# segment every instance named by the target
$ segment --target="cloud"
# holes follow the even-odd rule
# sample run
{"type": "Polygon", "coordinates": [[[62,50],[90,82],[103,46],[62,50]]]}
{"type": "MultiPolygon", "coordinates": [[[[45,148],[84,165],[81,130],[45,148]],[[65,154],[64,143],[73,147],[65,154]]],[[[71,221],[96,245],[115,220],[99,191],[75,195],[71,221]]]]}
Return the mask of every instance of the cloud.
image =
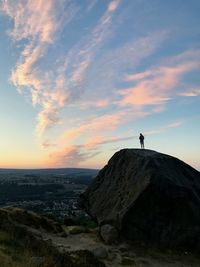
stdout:
{"type": "Polygon", "coordinates": [[[118,0],[114,0],[110,2],[108,6],[108,10],[107,8],[108,12],[112,12],[116,10],[118,6],[120,1],[118,0]]]}
{"type": "MultiPolygon", "coordinates": [[[[92,107],[97,109],[104,108],[117,104],[115,98],[118,98],[116,92],[118,84],[122,82],[124,76],[127,70],[133,69],[137,67],[141,61],[154,53],[168,36],[168,32],[164,31],[154,32],[150,35],[136,39],[133,39],[118,47],[106,50],[102,55],[100,52],[100,56],[95,56],[98,54],[98,50],[104,39],[108,38],[109,34],[109,28],[111,24],[111,20],[109,18],[109,27],[105,27],[105,24],[100,23],[93,32],[103,31],[102,34],[91,34],[89,40],[85,43],[88,43],[84,49],[79,47],[79,46],[67,56],[66,67],[63,71],[63,73],[70,73],[66,78],[65,86],[68,90],[69,95],[66,104],[75,104],[81,109],[88,109],[92,107]],[[66,71],[70,66],[70,62],[76,61],[75,67],[71,73],[66,71]],[[98,40],[101,40],[100,44],[95,42],[98,40]],[[96,40],[95,35],[99,36],[97,40],[96,40]]],[[[109,13],[101,17],[101,21],[107,20],[105,17],[111,18],[109,13]]]]}
{"type": "Polygon", "coordinates": [[[110,103],[109,99],[102,99],[98,100],[98,98],[95,102],[93,101],[87,101],[89,102],[85,101],[84,103],[81,103],[81,107],[89,108],[90,107],[100,108],[104,108],[110,105],[110,103]]]}
{"type": "Polygon", "coordinates": [[[167,31],[160,31],[158,32],[153,32],[142,37],[136,39],[134,38],[124,43],[118,47],[106,50],[100,57],[95,58],[95,61],[91,63],[90,69],[86,73],[83,85],[86,89],[83,96],[79,101],[80,104],[85,103],[95,103],[97,99],[102,100],[106,99],[111,105],[115,101],[117,88],[119,84],[123,82],[124,77],[130,69],[136,69],[141,62],[141,61],[155,53],[160,46],[169,35],[167,31]]]}
{"type": "Polygon", "coordinates": [[[46,149],[53,147],[56,147],[56,144],[53,144],[47,140],[45,140],[42,145],[43,148],[46,149]]]}
{"type": "Polygon", "coordinates": [[[108,144],[115,143],[123,141],[132,140],[139,137],[137,136],[139,135],[128,135],[130,136],[116,137],[111,137],[106,139],[100,138],[94,138],[94,140],[91,140],[91,139],[86,143],[86,147],[93,148],[95,148],[99,146],[108,144]]]}
{"type": "Polygon", "coordinates": [[[194,97],[200,95],[200,88],[194,88],[189,90],[188,90],[184,92],[179,93],[178,95],[188,97],[194,97]]]}
{"type": "Polygon", "coordinates": [[[11,18],[14,23],[13,28],[9,33],[14,41],[25,41],[20,58],[12,72],[11,80],[21,94],[25,94],[30,93],[33,105],[40,105],[42,109],[38,116],[38,133],[42,134],[46,129],[59,122],[58,115],[58,107],[62,105],[67,96],[59,86],[55,89],[53,84],[50,70],[45,70],[40,67],[40,62],[46,54],[49,46],[52,46],[65,24],[69,23],[77,11],[76,5],[70,4],[69,3],[66,11],[64,0],[59,1],[49,0],[34,1],[28,0],[26,1],[22,0],[14,1],[4,0],[1,5],[1,10],[11,18]]]}
{"type": "Polygon", "coordinates": [[[177,63],[172,66],[162,66],[157,68],[153,68],[149,70],[139,73],[128,75],[125,81],[137,83],[135,85],[129,88],[125,88],[119,92],[122,98],[119,102],[120,105],[123,106],[131,105],[136,106],[155,105],[159,105],[164,103],[172,98],[176,95],[173,90],[180,82],[183,75],[194,70],[199,68],[200,64],[196,61],[191,61],[178,64],[177,63]]]}
{"type": "Polygon", "coordinates": [[[13,20],[13,27],[9,33],[13,40],[19,44],[20,57],[12,71],[11,80],[21,94],[30,94],[32,103],[38,109],[36,131],[41,140],[44,148],[52,148],[53,144],[48,141],[53,139],[44,135],[50,127],[58,125],[58,130],[55,134],[56,144],[60,148],[60,152],[56,152],[51,158],[55,158],[58,165],[59,159],[63,163],[82,164],[78,161],[84,161],[94,156],[101,145],[132,139],[134,136],[116,137],[114,133],[135,120],[157,113],[164,112],[167,101],[180,95],[186,96],[199,94],[197,89],[180,93],[177,88],[182,86],[184,76],[191,71],[199,68],[199,51],[188,51],[172,57],[166,57],[159,61],[157,57],[149,59],[163,44],[170,36],[170,32],[165,30],[154,31],[146,33],[143,30],[142,35],[127,34],[119,43],[115,38],[119,24],[119,9],[122,1],[118,0],[107,1],[107,6],[103,5],[102,14],[98,13],[98,19],[90,24],[87,19],[89,11],[96,7],[97,1],[86,1],[85,8],[81,8],[83,4],[78,1],[65,1],[46,0],[34,1],[28,0],[8,1],[4,0],[1,9],[13,20]],[[68,42],[68,33],[73,30],[70,23],[74,18],[76,25],[81,24],[77,40],[73,31],[73,39],[68,42]],[[151,65],[142,71],[137,72],[145,66],[146,59],[151,65]],[[81,26],[85,30],[81,33],[81,26]],[[87,30],[85,28],[84,22],[86,22],[87,30]]]}
{"type": "Polygon", "coordinates": [[[76,167],[82,165],[84,162],[85,161],[98,155],[101,152],[92,150],[91,151],[87,149],[86,151],[84,148],[84,146],[78,145],[71,145],[66,147],[61,151],[52,153],[51,153],[49,157],[49,164],[50,166],[59,167],[64,167],[62,166],[69,167],[76,167]]]}
{"type": "MultiPolygon", "coordinates": [[[[62,167],[71,166],[69,167],[78,166],[84,166],[84,162],[90,159],[94,158],[101,153],[102,149],[102,146],[109,144],[114,144],[119,142],[131,140],[138,139],[138,134],[133,134],[135,135],[122,136],[124,137],[115,136],[105,139],[106,138],[96,136],[87,141],[84,145],[70,145],[66,146],[63,150],[51,153],[49,157],[50,158],[49,163],[50,166],[58,167],[62,167]]],[[[174,128],[178,127],[183,124],[183,120],[179,120],[181,121],[175,121],[161,127],[160,128],[151,130],[144,132],[144,134],[147,138],[147,136],[159,134],[168,130],[174,128]]],[[[115,151],[121,148],[119,147],[118,147],[114,149],[115,151]]],[[[113,151],[113,148],[111,148],[111,151],[113,151]]]]}
{"type": "Polygon", "coordinates": [[[43,110],[38,114],[38,119],[37,132],[39,136],[41,136],[45,130],[54,125],[58,124],[60,120],[58,115],[59,113],[58,109],[51,105],[47,103],[47,104],[43,110]]]}
{"type": "Polygon", "coordinates": [[[112,20],[114,12],[116,11],[121,1],[119,0],[110,2],[106,10],[90,33],[84,38],[67,53],[65,61],[60,75],[66,76],[66,80],[65,87],[67,88],[69,95],[69,102],[74,102],[80,99],[83,94],[85,90],[85,82],[87,78],[87,73],[93,61],[96,54],[99,50],[103,44],[109,37],[112,20]],[[73,64],[70,63],[73,62],[73,64]]]}
{"type": "Polygon", "coordinates": [[[175,128],[181,126],[184,122],[184,120],[180,120],[173,122],[167,125],[165,128],[175,128]]]}
{"type": "MultiPolygon", "coordinates": [[[[31,96],[33,105],[39,105],[42,109],[38,115],[37,122],[38,120],[37,132],[42,136],[46,129],[59,123],[59,110],[69,103],[72,103],[79,99],[84,89],[84,85],[85,75],[91,63],[96,52],[104,41],[108,36],[113,14],[119,6],[120,0],[111,1],[90,34],[83,38],[63,56],[64,60],[58,61],[59,67],[54,65],[54,68],[44,69],[40,66],[40,61],[45,59],[48,54],[48,48],[54,44],[59,34],[67,23],[71,21],[80,8],[74,3],[69,1],[66,6],[66,1],[62,0],[58,2],[53,0],[29,1],[20,0],[15,2],[4,0],[1,7],[2,11],[10,17],[14,22],[14,26],[9,35],[16,41],[26,40],[26,43],[15,69],[12,71],[11,80],[20,93],[27,94],[28,91],[31,96]]],[[[99,106],[105,105],[105,102],[99,101],[99,106]]],[[[88,8],[92,8],[90,3],[88,8]]],[[[95,5],[95,1],[91,4],[95,5]]]]}
{"type": "Polygon", "coordinates": [[[94,8],[98,1],[99,0],[89,0],[89,2],[87,8],[87,12],[89,12],[94,8]]]}
{"type": "Polygon", "coordinates": [[[81,138],[81,142],[84,148],[90,151],[95,150],[100,146],[104,144],[112,143],[125,140],[129,140],[133,138],[133,136],[120,137],[107,137],[121,127],[122,127],[128,123],[138,119],[141,119],[152,114],[157,113],[163,112],[163,109],[155,108],[147,111],[139,109],[129,109],[122,111],[116,112],[112,114],[108,114],[96,117],[91,118],[84,122],[80,126],[65,131],[62,135],[59,142],[59,146],[62,147],[67,144],[71,145],[80,141],[79,138],[81,138]]]}
{"type": "Polygon", "coordinates": [[[37,122],[38,120],[37,131],[38,135],[42,136],[47,129],[60,123],[60,110],[69,104],[78,103],[80,108],[105,108],[112,104],[115,87],[115,81],[119,81],[118,74],[122,71],[120,67],[138,64],[139,61],[153,52],[166,37],[166,32],[160,32],[147,37],[132,41],[119,48],[110,51],[98,61],[95,57],[101,46],[111,33],[111,29],[113,14],[118,8],[121,1],[117,0],[110,1],[105,11],[94,28],[87,36],[83,38],[64,55],[62,53],[62,60],[58,60],[52,69],[43,69],[40,65],[40,61],[46,58],[49,46],[53,44],[58,36],[57,32],[61,32],[65,20],[65,25],[72,20],[78,11],[77,5],[69,5],[67,9],[63,8],[65,0],[60,1],[58,6],[53,0],[40,2],[18,0],[15,4],[14,8],[10,1],[3,1],[3,11],[14,20],[14,27],[10,34],[16,41],[24,39],[28,42],[21,53],[21,57],[17,64],[16,68],[12,71],[11,80],[18,89],[19,92],[26,94],[30,91],[33,105],[39,105],[42,110],[38,113],[37,122]],[[110,87],[110,92],[106,100],[104,93],[110,87]],[[97,95],[102,91],[102,96],[97,95]],[[89,84],[93,80],[95,84],[89,84]],[[92,89],[98,85],[95,91],[92,89]],[[94,70],[98,72],[96,76],[94,70]],[[130,64],[130,58],[133,59],[130,64]],[[103,64],[104,70],[101,69],[103,64]],[[106,73],[106,77],[102,76],[106,73]]]}
{"type": "MultiPolygon", "coordinates": [[[[105,139],[96,137],[93,140],[91,139],[87,142],[85,146],[91,148],[89,149],[94,148],[92,149],[99,147],[99,146],[118,142],[131,140],[138,139],[138,134],[134,134],[136,135],[131,135],[120,137],[116,136],[105,139]]],[[[176,128],[182,125],[185,122],[182,120],[178,120],[161,127],[158,129],[151,130],[149,131],[145,131],[144,134],[146,136],[155,134],[160,133],[172,128],[176,128]]]]}
{"type": "Polygon", "coordinates": [[[85,123],[78,127],[65,131],[62,137],[62,139],[68,141],[66,142],[70,142],[78,137],[83,134],[87,133],[87,137],[89,135],[93,135],[102,131],[107,132],[115,128],[120,125],[122,117],[125,115],[123,112],[117,112],[119,113],[111,114],[107,114],[102,116],[96,117],[90,119],[89,122],[85,123]]]}
{"type": "Polygon", "coordinates": [[[54,19],[53,12],[54,7],[55,9],[54,1],[51,0],[47,1],[14,1],[4,0],[2,4],[1,9],[10,17],[14,20],[14,27],[10,34],[14,40],[31,39],[38,39],[38,41],[43,43],[47,42],[48,43],[52,42],[55,33],[58,27],[57,19],[54,19]]]}

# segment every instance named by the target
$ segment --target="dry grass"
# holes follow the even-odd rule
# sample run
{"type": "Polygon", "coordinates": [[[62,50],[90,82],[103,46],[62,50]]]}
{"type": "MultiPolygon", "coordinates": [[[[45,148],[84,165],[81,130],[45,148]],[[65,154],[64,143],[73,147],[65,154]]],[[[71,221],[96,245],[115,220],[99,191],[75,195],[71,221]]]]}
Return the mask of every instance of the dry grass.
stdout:
{"type": "Polygon", "coordinates": [[[63,229],[60,225],[52,220],[46,218],[35,214],[36,213],[29,212],[19,209],[0,209],[0,267],[94,267],[104,267],[105,265],[96,259],[90,251],[78,251],[74,253],[61,253],[49,243],[45,242],[42,238],[34,233],[34,231],[30,231],[30,226],[33,228],[52,233],[62,233],[63,229]]]}

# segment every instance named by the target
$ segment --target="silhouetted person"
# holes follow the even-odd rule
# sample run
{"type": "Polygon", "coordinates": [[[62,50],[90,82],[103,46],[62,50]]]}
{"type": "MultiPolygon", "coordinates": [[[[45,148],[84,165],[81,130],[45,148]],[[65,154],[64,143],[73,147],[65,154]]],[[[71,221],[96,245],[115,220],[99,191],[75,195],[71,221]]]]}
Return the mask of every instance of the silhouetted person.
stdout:
{"type": "Polygon", "coordinates": [[[144,137],[141,132],[139,137],[141,148],[142,149],[144,149],[144,137]]]}

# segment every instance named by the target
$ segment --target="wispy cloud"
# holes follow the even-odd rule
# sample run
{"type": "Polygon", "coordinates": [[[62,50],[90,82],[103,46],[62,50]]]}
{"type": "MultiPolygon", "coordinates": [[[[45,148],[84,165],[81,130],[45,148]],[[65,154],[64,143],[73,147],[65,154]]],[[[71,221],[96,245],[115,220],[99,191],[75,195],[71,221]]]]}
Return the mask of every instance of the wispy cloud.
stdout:
{"type": "MultiPolygon", "coordinates": [[[[67,146],[63,149],[59,151],[56,151],[50,154],[49,159],[49,164],[52,166],[57,166],[61,167],[66,166],[80,166],[84,167],[85,165],[84,164],[88,159],[92,159],[99,155],[103,150],[103,146],[111,144],[116,144],[119,142],[125,142],[131,140],[138,139],[138,134],[134,134],[130,135],[127,135],[122,137],[116,136],[111,137],[107,138],[95,136],[96,137],[91,138],[83,145],[69,145],[67,146]]],[[[159,127],[159,128],[147,131],[144,132],[145,137],[151,136],[152,135],[156,135],[167,131],[173,128],[176,128],[182,125],[185,122],[182,120],[178,120],[180,121],[175,121],[163,126],[159,127]]],[[[115,150],[121,149],[118,147],[114,149],[115,150]]],[[[114,151],[112,147],[110,151],[114,151]]]]}
{"type": "MultiPolygon", "coordinates": [[[[55,33],[58,28],[59,22],[54,18],[55,12],[55,3],[51,0],[47,2],[45,1],[15,1],[3,0],[2,3],[1,10],[5,12],[9,16],[13,19],[14,23],[14,27],[10,34],[14,40],[31,39],[43,43],[52,43],[55,33]]],[[[60,5],[62,2],[60,0],[60,5]]],[[[26,52],[27,54],[27,49],[26,52]]]]}
{"type": "Polygon", "coordinates": [[[65,166],[76,167],[81,165],[84,164],[85,161],[96,156],[100,153],[99,151],[89,150],[90,149],[85,150],[84,147],[85,146],[77,145],[71,145],[64,148],[64,149],[58,152],[54,152],[50,154],[49,159],[49,163],[47,163],[51,166],[61,167],[65,166]]]}
{"type": "Polygon", "coordinates": [[[108,10],[108,12],[112,12],[116,10],[120,2],[120,0],[113,0],[113,2],[112,0],[108,6],[107,12],[108,10]]]}
{"type": "Polygon", "coordinates": [[[59,112],[58,108],[57,108],[53,105],[47,102],[47,104],[45,104],[44,108],[38,115],[38,119],[37,132],[39,135],[40,136],[42,135],[44,131],[54,125],[58,124],[60,120],[59,117],[59,112]]]}
{"type": "Polygon", "coordinates": [[[94,103],[96,102],[96,100],[105,99],[111,103],[115,100],[117,88],[119,84],[123,82],[123,78],[126,73],[131,69],[135,70],[141,62],[143,60],[147,58],[156,52],[164,41],[168,38],[169,33],[166,31],[161,31],[157,32],[153,32],[143,37],[135,39],[134,38],[128,41],[122,45],[111,50],[106,50],[102,56],[95,59],[86,75],[86,79],[84,82],[87,89],[84,93],[83,101],[94,103]]]}
{"type": "MultiPolygon", "coordinates": [[[[184,75],[199,68],[198,53],[190,53],[186,52],[181,55],[171,57],[162,62],[155,67],[152,67],[143,72],[126,75],[125,82],[130,83],[136,83],[133,87],[126,89],[122,89],[115,91],[120,94],[121,100],[113,100],[112,104],[118,106],[118,112],[115,112],[101,116],[96,116],[87,120],[90,122],[84,122],[76,128],[65,131],[62,140],[63,143],[74,143],[80,136],[84,145],[84,149],[92,150],[93,149],[100,149],[102,145],[114,143],[121,141],[130,140],[138,136],[106,137],[108,133],[110,134],[126,124],[153,114],[162,112],[164,111],[165,103],[171,99],[177,97],[177,88],[181,83],[184,75]],[[148,106],[152,106],[147,109],[148,106]]],[[[172,128],[175,128],[181,125],[183,121],[179,120],[158,129],[144,133],[147,135],[158,134],[172,128]]]]}
{"type": "Polygon", "coordinates": [[[47,140],[45,140],[42,145],[43,148],[46,149],[53,147],[56,147],[56,144],[52,143],[47,140]]]}
{"type": "MultiPolygon", "coordinates": [[[[100,146],[108,144],[131,140],[138,139],[138,134],[133,134],[135,135],[127,135],[122,137],[116,136],[105,139],[101,138],[94,138],[93,140],[89,140],[85,145],[87,147],[95,149],[100,146]]],[[[181,126],[184,122],[183,120],[177,120],[179,121],[175,121],[161,127],[160,128],[148,131],[145,131],[144,134],[146,136],[152,135],[167,131],[167,130],[181,126]]]]}
{"type": "Polygon", "coordinates": [[[13,28],[9,33],[14,41],[26,40],[25,45],[22,51],[21,56],[14,70],[12,71],[11,80],[20,93],[24,93],[29,92],[31,96],[33,105],[39,104],[42,108],[42,110],[38,117],[39,124],[37,128],[40,135],[45,129],[58,122],[57,109],[60,103],[52,89],[53,85],[49,74],[49,70],[43,70],[40,66],[39,61],[44,58],[45,54],[49,46],[51,46],[55,41],[64,25],[70,22],[73,17],[76,13],[77,9],[75,5],[69,4],[66,10],[64,4],[64,0],[58,2],[53,0],[45,1],[46,0],[36,1],[26,0],[28,1],[19,0],[15,2],[4,0],[1,5],[1,10],[7,14],[14,22],[13,28]]]}
{"type": "Polygon", "coordinates": [[[10,34],[15,41],[28,40],[21,54],[21,57],[12,73],[11,80],[21,93],[30,92],[33,105],[39,105],[42,109],[38,115],[37,133],[42,136],[46,129],[60,122],[60,109],[69,103],[73,103],[77,101],[81,107],[88,108],[92,106],[96,108],[103,108],[108,106],[113,100],[116,82],[119,81],[118,75],[124,65],[130,66],[129,60],[132,57],[131,66],[136,64],[143,58],[154,52],[156,48],[166,37],[166,33],[157,33],[135,41],[130,42],[119,48],[111,51],[101,58],[96,61],[93,60],[104,41],[109,37],[113,15],[120,5],[121,0],[114,0],[109,2],[104,14],[100,18],[97,24],[91,32],[77,44],[68,51],[63,60],[58,61],[59,65],[54,72],[50,69],[43,70],[40,66],[39,61],[44,58],[48,47],[52,45],[55,41],[64,24],[70,22],[76,14],[79,8],[75,5],[71,4],[64,8],[64,0],[60,1],[58,6],[54,0],[34,2],[29,0],[24,4],[22,0],[18,0],[13,7],[10,1],[3,1],[2,10],[14,20],[14,26],[10,34]],[[104,98],[104,93],[108,90],[108,86],[110,91],[108,98],[104,98]],[[98,84],[98,88],[94,92],[92,88],[98,84]],[[89,84],[93,80],[95,84],[89,84]],[[103,77],[105,72],[107,77],[103,77]],[[96,78],[91,79],[91,75],[96,78]],[[101,69],[104,65],[104,71],[101,69]],[[94,71],[98,72],[96,76],[94,71]],[[100,91],[102,96],[98,95],[100,91]]]}
{"type": "MultiPolygon", "coordinates": [[[[129,123],[167,110],[167,103],[172,99],[182,96],[196,96],[200,94],[199,88],[194,86],[185,86],[184,77],[192,71],[200,69],[200,51],[196,50],[186,51],[181,54],[172,56],[162,53],[162,59],[158,56],[152,57],[160,49],[171,36],[171,32],[164,29],[142,31],[136,35],[130,31],[130,24],[126,29],[131,33],[124,34],[121,41],[116,37],[119,24],[124,21],[128,4],[120,16],[119,23],[119,15],[123,0],[111,0],[103,3],[96,15],[87,19],[101,3],[95,0],[88,0],[84,2],[68,0],[42,0],[38,1],[24,0],[2,0],[1,9],[12,21],[13,25],[9,33],[10,38],[17,44],[20,56],[13,69],[10,79],[20,93],[25,95],[29,94],[33,105],[38,112],[36,120],[36,130],[43,147],[52,151],[56,146],[59,150],[51,154],[51,160],[55,161],[57,166],[67,162],[68,166],[75,166],[96,156],[104,145],[132,139],[134,135],[116,136],[116,131],[120,130],[129,123]],[[46,132],[48,128],[58,125],[57,130],[46,132]],[[74,23],[77,35],[71,27],[74,23]],[[77,30],[80,26],[80,34],[77,30]],[[195,88],[190,90],[185,88],[195,88]],[[50,140],[54,140],[51,145],[50,140]]],[[[176,122],[167,128],[177,127],[182,122],[176,122]]]]}
{"type": "Polygon", "coordinates": [[[81,135],[87,133],[87,136],[93,135],[105,131],[103,132],[107,132],[114,129],[118,126],[120,125],[122,117],[126,115],[122,112],[119,112],[114,114],[108,115],[110,114],[92,118],[87,122],[76,128],[65,131],[62,137],[63,141],[67,142],[71,142],[72,141],[81,135]]]}
{"type": "Polygon", "coordinates": [[[97,4],[98,0],[89,0],[88,2],[87,11],[89,12],[93,9],[96,4],[97,4]]]}
{"type": "Polygon", "coordinates": [[[154,105],[158,105],[162,104],[171,99],[175,97],[177,93],[173,90],[179,85],[183,76],[188,73],[195,69],[199,69],[200,66],[199,61],[199,57],[195,58],[197,59],[191,58],[180,64],[176,62],[172,65],[161,66],[156,68],[152,68],[146,71],[129,75],[126,77],[126,81],[136,83],[132,87],[126,88],[120,91],[120,95],[123,96],[119,102],[120,105],[125,106],[130,105],[137,106],[154,105]]]}
{"type": "Polygon", "coordinates": [[[179,93],[180,96],[190,97],[194,97],[200,95],[200,88],[192,88],[192,89],[179,93]]]}
{"type": "Polygon", "coordinates": [[[90,69],[96,54],[103,44],[105,40],[109,37],[112,21],[113,16],[115,12],[119,6],[121,0],[114,0],[109,3],[105,12],[100,18],[93,30],[67,53],[65,61],[61,70],[60,75],[62,78],[65,77],[65,86],[67,89],[69,97],[68,102],[73,102],[79,100],[85,91],[87,81],[88,77],[87,74],[89,67],[90,69]],[[73,64],[70,63],[73,62],[73,64]]]}
{"type": "MultiPolygon", "coordinates": [[[[91,159],[99,155],[102,151],[102,147],[107,144],[112,144],[116,143],[120,141],[127,141],[132,139],[139,138],[135,135],[122,136],[120,137],[116,136],[112,136],[115,131],[129,122],[149,116],[155,113],[162,112],[164,109],[153,109],[149,111],[139,110],[141,109],[134,109],[126,110],[126,112],[120,112],[108,115],[96,117],[89,119],[89,122],[84,122],[78,127],[65,131],[61,138],[59,142],[58,149],[66,146],[66,150],[60,149],[62,153],[58,152],[60,159],[63,163],[65,159],[65,152],[68,152],[68,148],[74,147],[78,150],[81,155],[85,155],[83,161],[87,161],[88,157],[91,159]],[[74,145],[80,142],[81,139],[81,145],[74,145]]],[[[72,154],[75,156],[74,160],[77,164],[76,154],[72,154]]],[[[57,151],[56,153],[53,155],[57,155],[57,151]]]]}
{"type": "MultiPolygon", "coordinates": [[[[59,122],[59,114],[58,109],[62,108],[65,104],[72,102],[79,98],[84,88],[84,84],[85,74],[91,63],[95,53],[108,36],[113,14],[120,4],[120,0],[114,0],[109,3],[104,13],[97,24],[88,36],[84,38],[65,55],[61,55],[66,59],[59,61],[60,65],[53,71],[50,69],[43,70],[40,66],[39,61],[44,58],[49,46],[53,44],[58,36],[58,34],[72,19],[76,14],[79,8],[71,0],[65,7],[66,1],[62,0],[58,2],[53,0],[29,1],[20,0],[15,2],[4,0],[1,8],[14,22],[14,26],[10,34],[15,41],[27,40],[27,42],[21,54],[21,57],[11,75],[11,80],[20,93],[26,92],[30,92],[33,105],[40,105],[42,109],[38,116],[38,122],[37,131],[39,135],[43,134],[45,130],[59,122]]],[[[99,105],[101,106],[105,104],[100,100],[99,105]]],[[[95,0],[92,4],[95,5],[95,0]]]]}
{"type": "Polygon", "coordinates": [[[125,44],[117,48],[107,51],[100,57],[95,58],[95,60],[91,61],[90,64],[81,79],[79,79],[80,84],[78,86],[77,79],[75,84],[67,87],[73,89],[70,94],[79,106],[79,108],[105,108],[114,104],[116,104],[116,100],[118,97],[116,92],[118,87],[119,83],[123,82],[123,78],[128,69],[135,69],[140,64],[142,60],[148,57],[153,54],[167,37],[168,33],[164,31],[162,32],[156,32],[141,38],[134,40],[129,41],[125,44]],[[77,89],[80,87],[81,91],[77,89]]]}

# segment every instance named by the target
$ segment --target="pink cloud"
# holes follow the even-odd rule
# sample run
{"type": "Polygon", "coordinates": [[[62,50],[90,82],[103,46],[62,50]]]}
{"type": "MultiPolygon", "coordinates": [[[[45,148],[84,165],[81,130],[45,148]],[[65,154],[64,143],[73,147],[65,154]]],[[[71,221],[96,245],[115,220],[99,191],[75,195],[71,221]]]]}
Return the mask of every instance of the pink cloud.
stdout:
{"type": "Polygon", "coordinates": [[[138,73],[127,75],[125,79],[127,81],[133,81],[131,82],[135,81],[142,80],[145,78],[152,76],[152,71],[150,70],[148,71],[146,71],[138,73]]]}
{"type": "MultiPolygon", "coordinates": [[[[87,139],[84,145],[78,145],[72,144],[67,146],[59,151],[56,151],[50,154],[49,159],[49,166],[54,166],[61,167],[72,166],[70,167],[77,166],[84,166],[84,162],[94,158],[101,153],[102,146],[113,143],[113,144],[119,142],[131,140],[138,139],[138,134],[122,136],[114,136],[107,138],[106,138],[102,135],[97,135],[95,132],[91,137],[87,139]]],[[[175,121],[163,126],[159,128],[144,132],[144,135],[147,136],[152,135],[159,134],[168,130],[171,129],[178,127],[183,124],[184,120],[178,120],[180,121],[175,121]]]]}
{"type": "Polygon", "coordinates": [[[113,114],[100,116],[101,117],[94,117],[87,120],[90,121],[85,123],[75,128],[65,131],[62,135],[60,139],[60,145],[64,146],[65,143],[70,143],[77,142],[79,137],[81,137],[82,143],[84,139],[84,146],[90,149],[95,149],[100,145],[104,143],[111,143],[116,141],[119,139],[113,139],[106,141],[106,136],[118,128],[131,121],[137,120],[153,114],[163,112],[163,108],[158,107],[152,109],[148,111],[145,111],[141,109],[128,109],[125,111],[121,111],[113,114]]]}
{"type": "MultiPolygon", "coordinates": [[[[37,132],[41,135],[50,127],[59,123],[58,109],[62,108],[69,101],[74,101],[83,89],[83,85],[85,74],[91,63],[95,52],[107,37],[109,32],[109,26],[112,20],[112,15],[119,5],[120,0],[114,0],[109,3],[106,10],[92,31],[87,38],[73,49],[65,56],[66,60],[62,66],[56,70],[52,77],[50,72],[41,70],[38,63],[41,58],[45,56],[47,49],[55,40],[63,25],[70,21],[76,13],[78,9],[75,3],[69,3],[67,9],[64,8],[64,0],[59,1],[49,0],[34,1],[30,0],[25,1],[21,0],[13,2],[4,0],[1,6],[1,10],[13,20],[14,24],[10,34],[15,41],[19,41],[25,39],[28,43],[22,51],[20,59],[12,73],[11,80],[20,93],[29,92],[31,96],[33,105],[40,105],[41,109],[37,119],[38,123],[37,128],[37,132]],[[68,68],[72,61],[74,62],[69,71],[68,68]],[[58,77],[57,81],[55,77],[58,77]]],[[[100,101],[97,104],[98,108],[106,105],[105,101],[100,101]]]]}
{"type": "Polygon", "coordinates": [[[100,153],[97,151],[89,150],[85,151],[84,146],[75,145],[72,145],[65,147],[62,151],[50,153],[48,165],[50,166],[57,167],[76,167],[81,165],[87,160],[94,157],[100,153]]]}
{"type": "Polygon", "coordinates": [[[90,139],[87,141],[85,146],[91,149],[92,148],[94,149],[100,146],[112,143],[114,143],[122,141],[131,140],[139,137],[137,136],[139,135],[131,135],[131,136],[115,137],[111,137],[106,139],[101,137],[97,137],[97,138],[90,139]]]}
{"type": "Polygon", "coordinates": [[[53,106],[50,105],[52,104],[47,104],[44,108],[38,115],[38,119],[37,130],[38,136],[41,136],[45,130],[53,125],[54,125],[58,124],[60,120],[58,114],[59,113],[57,108],[53,106]]]}
{"type": "Polygon", "coordinates": [[[108,12],[113,12],[118,8],[120,1],[121,0],[114,0],[110,2],[108,6],[108,10],[107,8],[108,12]]]}
{"type": "Polygon", "coordinates": [[[180,64],[176,64],[176,66],[170,66],[157,68],[127,76],[126,81],[136,82],[136,85],[130,88],[125,89],[120,91],[122,98],[118,103],[122,106],[133,105],[133,106],[156,105],[161,104],[173,97],[173,90],[179,83],[183,75],[195,69],[199,68],[200,64],[197,62],[187,62],[180,64]]]}
{"type": "Polygon", "coordinates": [[[29,92],[31,96],[33,105],[40,105],[42,109],[38,116],[37,132],[42,135],[46,129],[59,122],[58,115],[58,107],[63,106],[68,96],[61,87],[61,82],[58,81],[57,88],[52,89],[52,78],[47,71],[42,71],[39,66],[38,63],[45,54],[48,48],[55,40],[63,25],[68,23],[76,13],[76,9],[71,4],[68,6],[69,10],[64,10],[64,0],[59,1],[49,0],[34,1],[30,0],[25,1],[21,0],[17,1],[8,1],[4,0],[1,5],[1,10],[13,20],[14,24],[13,28],[10,32],[10,36],[16,41],[26,39],[28,43],[25,46],[21,53],[21,56],[13,71],[10,79],[17,88],[20,93],[29,92]]]}
{"type": "MultiPolygon", "coordinates": [[[[88,142],[86,142],[85,146],[91,149],[92,148],[94,149],[102,145],[124,141],[132,140],[134,139],[138,139],[138,134],[134,134],[136,135],[120,136],[114,136],[106,139],[102,137],[98,136],[88,140],[88,142]]],[[[182,120],[177,120],[179,121],[175,121],[164,126],[159,129],[148,131],[143,134],[147,135],[145,136],[155,134],[166,131],[167,130],[171,128],[176,128],[182,125],[184,121],[182,120]]]]}
{"type": "Polygon", "coordinates": [[[124,116],[124,113],[122,112],[118,112],[118,113],[110,115],[104,115],[100,117],[96,117],[92,119],[88,122],[78,127],[64,132],[63,137],[63,139],[66,139],[67,141],[71,141],[78,137],[82,134],[82,135],[86,133],[88,135],[92,134],[93,135],[102,131],[108,131],[113,129],[120,125],[122,117],[124,116]]]}
{"type": "Polygon", "coordinates": [[[85,100],[81,99],[78,101],[77,99],[77,103],[80,109],[88,109],[92,108],[99,109],[105,108],[112,104],[112,99],[98,99],[94,98],[90,100],[85,100]]]}
{"type": "Polygon", "coordinates": [[[58,10],[63,9],[64,0],[62,0],[57,3],[53,0],[49,0],[47,1],[43,0],[39,1],[33,1],[29,0],[25,1],[21,0],[15,1],[3,0],[1,6],[1,10],[7,14],[7,15],[13,19],[14,25],[13,29],[10,33],[14,40],[31,39],[36,42],[43,43],[51,43],[53,40],[60,24],[61,23],[58,10]]]}

